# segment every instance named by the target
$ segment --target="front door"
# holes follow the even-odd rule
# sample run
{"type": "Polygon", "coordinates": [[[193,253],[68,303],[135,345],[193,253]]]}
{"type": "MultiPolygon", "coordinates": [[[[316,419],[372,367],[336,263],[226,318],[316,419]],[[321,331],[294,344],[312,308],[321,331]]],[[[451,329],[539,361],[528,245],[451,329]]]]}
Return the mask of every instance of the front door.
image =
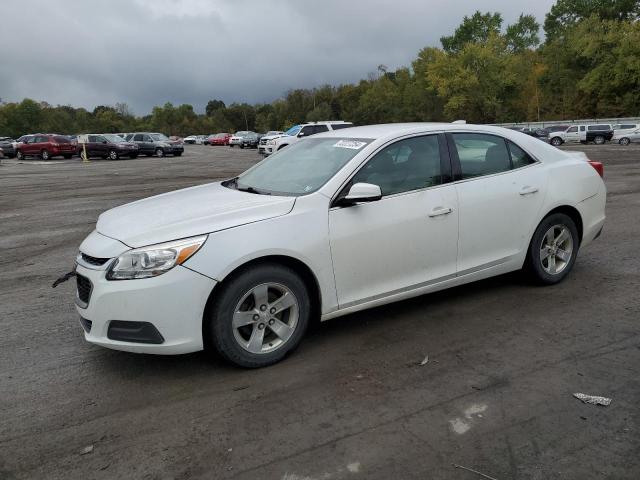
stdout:
{"type": "Polygon", "coordinates": [[[378,185],[383,195],[380,200],[346,207],[332,207],[329,213],[330,241],[339,306],[343,308],[396,293],[400,293],[455,276],[458,227],[458,211],[455,187],[450,184],[450,166],[444,143],[437,134],[406,138],[387,146],[370,159],[354,176],[338,196],[343,196],[354,183],[366,183],[378,185]]]}
{"type": "Polygon", "coordinates": [[[578,142],[580,139],[580,134],[577,126],[573,126],[569,128],[568,128],[566,132],[565,133],[565,139],[564,137],[565,142],[578,142]]]}

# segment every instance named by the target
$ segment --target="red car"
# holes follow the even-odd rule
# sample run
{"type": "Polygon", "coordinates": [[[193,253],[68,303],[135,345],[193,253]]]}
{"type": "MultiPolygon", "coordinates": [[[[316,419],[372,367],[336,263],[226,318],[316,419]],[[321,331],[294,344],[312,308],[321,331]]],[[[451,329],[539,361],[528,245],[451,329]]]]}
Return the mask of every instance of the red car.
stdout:
{"type": "Polygon", "coordinates": [[[76,152],[77,145],[67,137],[61,135],[49,134],[35,134],[26,136],[23,141],[16,146],[16,158],[20,160],[28,156],[38,156],[44,160],[48,160],[56,156],[61,156],[69,160],[76,152]]]}
{"type": "Polygon", "coordinates": [[[209,137],[207,140],[209,145],[228,145],[230,139],[232,135],[228,133],[219,133],[209,137]]]}

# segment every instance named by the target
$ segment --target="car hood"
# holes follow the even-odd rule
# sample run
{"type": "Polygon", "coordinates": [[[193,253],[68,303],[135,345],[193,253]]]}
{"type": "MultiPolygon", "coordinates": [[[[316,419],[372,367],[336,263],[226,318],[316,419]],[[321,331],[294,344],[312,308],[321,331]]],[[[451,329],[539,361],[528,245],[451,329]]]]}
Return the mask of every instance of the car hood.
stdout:
{"type": "Polygon", "coordinates": [[[123,205],[107,211],[100,215],[95,229],[101,234],[120,241],[134,248],[197,235],[210,233],[287,214],[291,211],[295,202],[295,197],[274,196],[254,194],[227,188],[217,182],[167,193],[123,205]]]}

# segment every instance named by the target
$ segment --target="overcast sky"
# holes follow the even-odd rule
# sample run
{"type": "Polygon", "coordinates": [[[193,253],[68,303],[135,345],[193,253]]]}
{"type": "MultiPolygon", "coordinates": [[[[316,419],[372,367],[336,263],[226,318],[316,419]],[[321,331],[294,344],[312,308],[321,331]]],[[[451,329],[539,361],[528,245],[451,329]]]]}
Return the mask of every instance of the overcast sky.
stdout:
{"type": "Polygon", "coordinates": [[[358,81],[382,63],[392,69],[409,65],[422,47],[439,45],[438,38],[451,33],[463,18],[476,10],[501,12],[508,25],[522,12],[534,14],[541,23],[554,1],[517,2],[509,0],[132,0],[2,0],[2,25],[0,29],[0,97],[4,101],[17,101],[27,97],[55,104],[67,104],[92,108],[97,105],[126,102],[136,114],[147,114],[153,106],[169,101],[175,104],[190,103],[201,113],[209,99],[217,98],[229,103],[236,101],[258,102],[275,100],[289,89],[358,81]]]}

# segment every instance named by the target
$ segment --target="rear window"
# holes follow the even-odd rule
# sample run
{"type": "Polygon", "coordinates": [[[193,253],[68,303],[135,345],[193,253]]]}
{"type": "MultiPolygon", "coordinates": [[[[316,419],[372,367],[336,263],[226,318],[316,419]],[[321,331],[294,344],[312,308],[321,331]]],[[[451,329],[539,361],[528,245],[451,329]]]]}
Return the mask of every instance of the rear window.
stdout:
{"type": "Polygon", "coordinates": [[[67,137],[59,136],[54,136],[53,138],[54,142],[59,143],[70,143],[70,141],[67,137]]]}
{"type": "Polygon", "coordinates": [[[587,127],[589,131],[599,131],[612,129],[610,125],[591,125],[587,127]]]}

